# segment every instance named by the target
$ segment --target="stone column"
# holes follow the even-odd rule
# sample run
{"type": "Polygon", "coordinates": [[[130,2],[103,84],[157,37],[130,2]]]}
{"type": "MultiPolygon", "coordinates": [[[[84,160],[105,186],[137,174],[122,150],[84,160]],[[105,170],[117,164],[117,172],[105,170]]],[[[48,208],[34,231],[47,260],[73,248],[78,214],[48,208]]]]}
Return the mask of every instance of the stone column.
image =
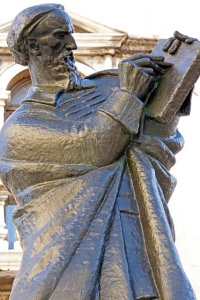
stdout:
{"type": "MultiPolygon", "coordinates": [[[[5,202],[8,197],[8,192],[6,191],[1,191],[0,194],[0,247],[1,251],[6,251],[8,250],[7,231],[5,221],[5,208],[4,210],[5,202]]],[[[11,92],[6,90],[0,90],[0,131],[4,123],[4,118],[5,106],[11,102],[11,92]]],[[[0,186],[2,186],[1,180],[0,182],[0,186]]]]}
{"type": "Polygon", "coordinates": [[[4,250],[8,250],[7,232],[5,221],[5,215],[4,211],[5,201],[7,200],[8,196],[9,195],[0,195],[0,247],[1,251],[4,250]]]}
{"type": "Polygon", "coordinates": [[[10,104],[11,100],[11,92],[6,90],[0,90],[0,131],[4,123],[5,106],[10,104]]]}

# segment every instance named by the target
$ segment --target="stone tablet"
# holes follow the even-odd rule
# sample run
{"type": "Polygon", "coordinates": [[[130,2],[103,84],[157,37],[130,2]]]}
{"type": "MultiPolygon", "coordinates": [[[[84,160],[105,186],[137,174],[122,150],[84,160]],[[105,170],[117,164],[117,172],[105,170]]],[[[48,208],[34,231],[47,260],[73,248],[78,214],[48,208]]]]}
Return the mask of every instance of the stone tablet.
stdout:
{"type": "Polygon", "coordinates": [[[200,42],[196,41],[189,45],[182,43],[177,52],[173,55],[163,51],[162,49],[167,40],[162,39],[158,42],[152,52],[153,55],[160,55],[165,57],[165,61],[170,62],[175,65],[169,69],[160,81],[158,87],[152,95],[150,99],[149,105],[147,106],[146,111],[147,116],[155,118],[160,122],[165,123],[169,122],[180,108],[190,91],[193,87],[199,76],[200,64],[200,42]]]}

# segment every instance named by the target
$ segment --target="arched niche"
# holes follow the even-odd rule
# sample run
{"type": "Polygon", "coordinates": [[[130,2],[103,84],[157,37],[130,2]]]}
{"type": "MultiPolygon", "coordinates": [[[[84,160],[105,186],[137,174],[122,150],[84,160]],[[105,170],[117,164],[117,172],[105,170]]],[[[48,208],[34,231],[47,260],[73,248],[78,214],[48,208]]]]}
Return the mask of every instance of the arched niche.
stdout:
{"type": "Polygon", "coordinates": [[[25,68],[13,76],[10,80],[7,85],[6,90],[8,90],[11,92],[11,96],[10,101],[7,102],[5,108],[5,120],[19,107],[21,102],[25,97],[31,85],[31,80],[28,68],[25,68]]]}

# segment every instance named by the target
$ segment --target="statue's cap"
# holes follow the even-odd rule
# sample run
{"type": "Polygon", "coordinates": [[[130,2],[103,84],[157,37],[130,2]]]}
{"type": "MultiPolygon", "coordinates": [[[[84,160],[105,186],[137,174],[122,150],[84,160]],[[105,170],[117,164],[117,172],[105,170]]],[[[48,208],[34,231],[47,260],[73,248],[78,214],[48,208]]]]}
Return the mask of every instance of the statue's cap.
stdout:
{"type": "MultiPolygon", "coordinates": [[[[23,42],[28,33],[30,33],[33,28],[50,12],[54,10],[59,9],[64,10],[64,8],[61,4],[57,4],[51,3],[49,4],[43,4],[30,7],[25,9],[18,14],[13,21],[10,28],[7,38],[8,47],[13,54],[17,52],[17,56],[20,56],[21,48],[23,42]]],[[[19,58],[20,64],[21,62],[21,58],[19,58]]],[[[70,22],[71,20],[69,16],[69,20],[70,22]]]]}

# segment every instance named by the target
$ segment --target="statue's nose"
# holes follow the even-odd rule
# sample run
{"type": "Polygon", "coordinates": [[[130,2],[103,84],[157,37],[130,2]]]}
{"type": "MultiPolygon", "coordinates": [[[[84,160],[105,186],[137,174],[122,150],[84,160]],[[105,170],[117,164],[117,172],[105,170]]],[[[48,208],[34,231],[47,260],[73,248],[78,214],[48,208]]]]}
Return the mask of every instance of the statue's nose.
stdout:
{"type": "Polygon", "coordinates": [[[75,41],[75,40],[72,35],[70,35],[70,39],[68,40],[66,44],[66,48],[69,50],[76,50],[77,49],[77,45],[75,41]]]}
{"type": "Polygon", "coordinates": [[[73,47],[72,50],[76,50],[77,49],[77,45],[74,39],[74,42],[72,46],[73,47]]]}

